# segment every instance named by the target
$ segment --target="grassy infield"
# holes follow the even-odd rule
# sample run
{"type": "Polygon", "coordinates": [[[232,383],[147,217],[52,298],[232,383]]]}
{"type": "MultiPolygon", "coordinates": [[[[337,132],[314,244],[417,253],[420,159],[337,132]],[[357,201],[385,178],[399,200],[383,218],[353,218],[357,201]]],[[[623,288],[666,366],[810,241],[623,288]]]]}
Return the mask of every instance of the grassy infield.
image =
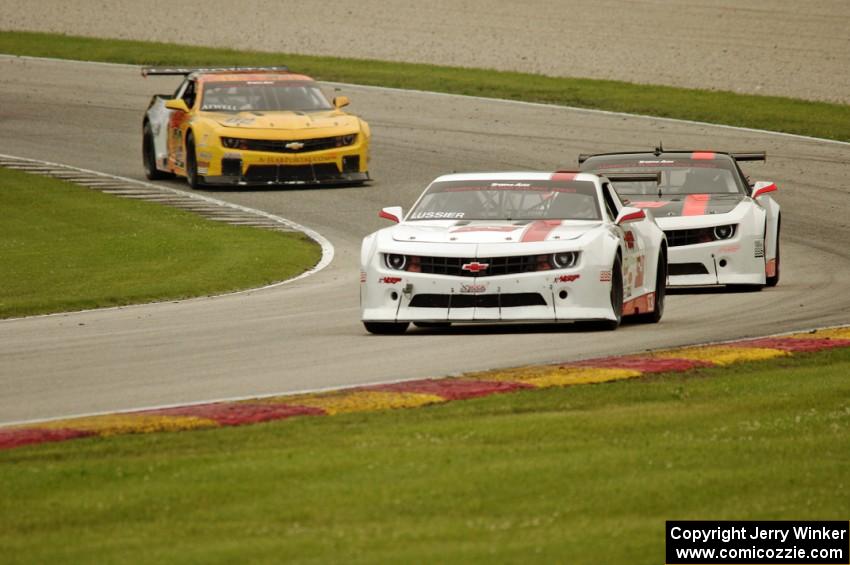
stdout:
{"type": "Polygon", "coordinates": [[[283,234],[210,222],[190,213],[150,203],[121,199],[57,180],[0,168],[0,209],[3,215],[0,230],[0,318],[211,294],[269,283],[296,275],[317,262],[320,256],[318,246],[301,234],[283,234]]]}
{"type": "MultiPolygon", "coordinates": [[[[9,561],[204,561],[265,560],[443,562],[527,561],[564,562],[661,562],[665,518],[845,519],[850,502],[850,462],[846,456],[850,430],[850,351],[842,350],[720,369],[704,369],[691,376],[659,376],[626,382],[522,393],[414,410],[299,420],[234,429],[75,441],[0,452],[0,545],[9,561]]],[[[143,63],[286,63],[325,79],[527,99],[761,127],[844,140],[850,139],[850,108],[843,106],[660,87],[389,63],[275,55],[2,32],[0,52],[143,63]]],[[[138,255],[149,266],[152,252],[190,240],[207,243],[216,226],[200,220],[191,228],[162,233],[163,224],[150,220],[160,235],[138,255]]],[[[7,220],[0,224],[2,252],[26,253],[9,243],[7,220]]],[[[118,221],[102,227],[112,238],[147,239],[133,234],[114,235],[118,221]]],[[[50,249],[48,232],[35,230],[41,250],[50,249]]],[[[22,218],[13,225],[33,227],[22,218]]],[[[249,239],[255,231],[236,230],[249,239]]]]}

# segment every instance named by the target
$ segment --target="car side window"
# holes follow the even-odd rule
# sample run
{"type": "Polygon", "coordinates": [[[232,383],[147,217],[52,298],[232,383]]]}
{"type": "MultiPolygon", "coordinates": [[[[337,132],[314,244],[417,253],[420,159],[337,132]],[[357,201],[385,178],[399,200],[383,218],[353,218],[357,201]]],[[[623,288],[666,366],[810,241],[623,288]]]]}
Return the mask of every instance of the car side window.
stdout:
{"type": "Polygon", "coordinates": [[[616,203],[616,199],[612,195],[612,189],[610,183],[604,183],[602,187],[602,191],[605,202],[605,210],[609,218],[612,222],[617,218],[619,208],[616,203]]]}
{"type": "Polygon", "coordinates": [[[183,94],[189,82],[189,79],[184,79],[177,88],[173,94],[172,99],[183,99],[183,94]]]}
{"type": "Polygon", "coordinates": [[[187,85],[181,97],[186,104],[189,109],[193,108],[195,102],[196,96],[196,84],[194,80],[189,80],[187,85]]]}

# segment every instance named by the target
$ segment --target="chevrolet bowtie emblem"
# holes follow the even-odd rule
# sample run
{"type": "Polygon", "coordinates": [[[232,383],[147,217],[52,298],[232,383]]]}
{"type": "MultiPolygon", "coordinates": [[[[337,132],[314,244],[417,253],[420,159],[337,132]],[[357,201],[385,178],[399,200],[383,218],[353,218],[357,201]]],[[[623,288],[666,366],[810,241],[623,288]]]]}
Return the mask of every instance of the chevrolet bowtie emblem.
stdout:
{"type": "Polygon", "coordinates": [[[490,266],[487,264],[476,262],[471,263],[463,264],[462,266],[462,270],[471,272],[476,273],[486,270],[490,266]]]}
{"type": "Polygon", "coordinates": [[[285,148],[288,149],[292,150],[296,150],[296,151],[304,148],[305,144],[301,142],[295,141],[291,142],[289,142],[285,144],[285,148]]]}

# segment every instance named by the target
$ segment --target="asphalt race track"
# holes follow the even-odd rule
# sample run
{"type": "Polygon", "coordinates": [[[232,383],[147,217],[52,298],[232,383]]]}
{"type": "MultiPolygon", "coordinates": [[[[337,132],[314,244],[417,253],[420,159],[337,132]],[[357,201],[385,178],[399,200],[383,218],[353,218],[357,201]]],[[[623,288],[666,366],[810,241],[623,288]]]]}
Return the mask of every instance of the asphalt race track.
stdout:
{"type": "MultiPolygon", "coordinates": [[[[210,191],[212,196],[286,217],[323,233],[337,248],[334,264],[317,274],[284,287],[231,296],[0,322],[0,423],[87,413],[443,375],[471,370],[639,351],[657,347],[746,337],[848,322],[850,303],[850,230],[848,185],[850,145],[694,124],[469,98],[346,86],[342,90],[353,99],[351,110],[369,120],[373,131],[372,186],[354,188],[237,190],[210,191]],[[579,151],[651,148],[661,139],[667,148],[767,150],[767,164],[747,164],[753,179],[777,181],[783,213],[782,280],[777,288],[755,293],[695,293],[670,296],[664,321],[656,326],[627,325],[612,333],[580,333],[570,326],[464,327],[438,332],[412,330],[403,336],[369,336],[358,318],[358,256],[361,237],[385,224],[375,214],[383,205],[410,205],[429,180],[443,172],[462,171],[574,168],[579,151]]],[[[141,78],[136,67],[30,60],[1,56],[0,65],[0,153],[52,161],[142,179],[140,122],[151,93],[173,91],[175,78],[141,78]]]]}

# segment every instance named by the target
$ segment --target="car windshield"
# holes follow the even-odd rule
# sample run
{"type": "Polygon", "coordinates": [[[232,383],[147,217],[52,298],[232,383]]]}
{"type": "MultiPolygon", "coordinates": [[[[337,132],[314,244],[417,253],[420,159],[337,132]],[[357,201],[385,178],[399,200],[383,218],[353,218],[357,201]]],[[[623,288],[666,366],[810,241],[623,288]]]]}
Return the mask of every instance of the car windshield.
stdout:
{"type": "Polygon", "coordinates": [[[201,110],[223,112],[256,111],[299,111],[304,112],[330,110],[333,106],[313,81],[284,81],[211,82],[204,85],[201,110]]]}
{"type": "Polygon", "coordinates": [[[441,219],[488,220],[502,219],[507,220],[565,219],[580,220],[601,220],[596,187],[591,181],[518,180],[502,180],[496,181],[478,180],[474,181],[453,181],[433,183],[412,210],[407,219],[412,221],[441,219]]]}
{"type": "Polygon", "coordinates": [[[583,168],[603,175],[610,173],[646,173],[661,172],[661,182],[614,182],[614,187],[620,195],[652,195],[660,193],[664,195],[686,194],[739,194],[743,192],[738,175],[731,160],[720,159],[708,160],[673,158],[597,157],[588,160],[583,168]]]}

